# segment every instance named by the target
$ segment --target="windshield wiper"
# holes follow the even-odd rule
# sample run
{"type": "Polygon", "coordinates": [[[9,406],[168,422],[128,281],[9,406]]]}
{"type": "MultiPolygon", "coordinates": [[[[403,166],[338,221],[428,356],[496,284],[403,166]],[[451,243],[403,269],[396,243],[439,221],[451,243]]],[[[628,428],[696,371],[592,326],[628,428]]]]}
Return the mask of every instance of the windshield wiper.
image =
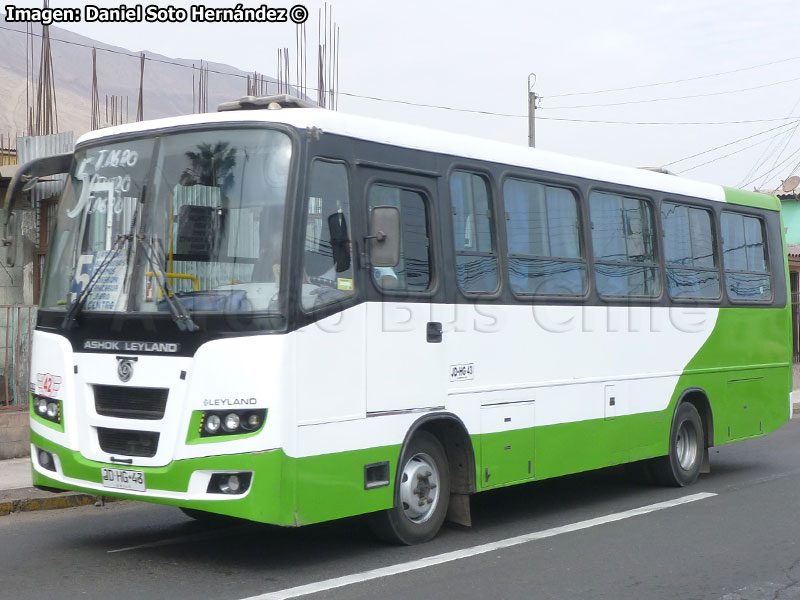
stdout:
{"type": "Polygon", "coordinates": [[[86,285],[75,302],[66,313],[62,322],[62,329],[69,330],[74,329],[77,325],[77,318],[82,311],[91,292],[109,265],[118,257],[125,241],[129,242],[133,236],[129,234],[120,234],[109,252],[97,266],[86,285]]]}
{"type": "Polygon", "coordinates": [[[140,234],[137,239],[144,249],[144,255],[164,298],[170,313],[179,330],[184,331],[193,332],[199,330],[199,326],[192,319],[187,310],[178,296],[174,294],[168,282],[168,277],[161,268],[160,261],[157,260],[156,251],[151,243],[146,239],[144,235],[140,234]]]}

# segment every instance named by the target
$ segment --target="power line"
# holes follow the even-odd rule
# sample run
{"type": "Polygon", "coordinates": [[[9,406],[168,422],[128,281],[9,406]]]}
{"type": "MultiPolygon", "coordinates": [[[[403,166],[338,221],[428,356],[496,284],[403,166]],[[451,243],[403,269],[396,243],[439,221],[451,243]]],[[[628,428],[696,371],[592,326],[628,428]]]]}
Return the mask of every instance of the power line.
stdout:
{"type": "MultiPolygon", "coordinates": [[[[692,155],[665,164],[662,166],[666,167],[718,150],[722,148],[727,147],[752,138],[760,136],[775,130],[800,123],[800,118],[787,123],[735,140],[707,150],[702,151],[692,155]]],[[[772,139],[779,136],[776,135],[769,139],[772,139]]],[[[781,132],[782,134],[786,132],[781,132]]]]}
{"type": "Polygon", "coordinates": [[[352,93],[340,92],[342,95],[355,98],[386,102],[425,108],[430,108],[458,112],[517,118],[523,118],[528,119],[527,115],[496,112],[492,111],[476,109],[471,109],[452,107],[444,105],[438,105],[414,102],[405,100],[381,98],[376,96],[362,95],[352,93]]]}
{"type": "MultiPolygon", "coordinates": [[[[564,122],[603,124],[667,126],[678,125],[720,125],[743,124],[782,121],[786,118],[775,118],[723,121],[636,121],[602,120],[549,117],[536,117],[541,120],[564,122]]],[[[527,119],[528,115],[456,107],[415,102],[339,91],[339,94],[354,98],[382,102],[393,103],[422,108],[426,108],[492,116],[527,119]]],[[[192,70],[192,66],[173,61],[146,56],[144,60],[192,70]]],[[[142,60],[140,55],[107,48],[96,48],[101,51],[142,60]]],[[[246,80],[249,76],[230,72],[208,69],[207,72],[246,80]]],[[[53,41],[90,49],[97,47],[87,44],[50,37],[53,41]]],[[[4,30],[23,34],[27,32],[0,26],[0,30],[4,30]]],[[[309,91],[318,91],[313,88],[308,88],[309,91]]],[[[31,33],[38,38],[40,34],[31,33]]]]}
{"type": "MultiPolygon", "coordinates": [[[[766,142],[774,138],[767,138],[769,139],[759,141],[724,155],[715,158],[683,170],[677,171],[678,174],[682,174],[723,159],[734,155],[766,142]]],[[[781,135],[786,132],[781,132],[774,137],[781,135]]]]}
{"type": "Polygon", "coordinates": [[[800,148],[799,148],[789,156],[783,161],[779,164],[775,165],[767,171],[755,177],[739,186],[739,187],[743,188],[753,183],[758,180],[771,174],[778,168],[782,166],[797,156],[800,152],[800,148]]]}
{"type": "Polygon", "coordinates": [[[626,121],[604,120],[579,119],[567,118],[545,117],[537,117],[537,119],[544,120],[584,123],[611,124],[640,125],[718,125],[740,124],[763,123],[768,122],[785,121],[787,117],[763,119],[720,121],[673,121],[669,122],[647,121],[626,121]]]}
{"type": "MultiPolygon", "coordinates": [[[[776,144],[773,150],[773,142],[777,142],[778,136],[776,136],[773,140],[762,152],[747,173],[742,179],[739,184],[741,187],[741,183],[745,181],[764,165],[777,148],[780,143],[776,144]]],[[[787,121],[795,114],[795,110],[800,106],[800,97],[799,95],[786,117],[787,121]]]]}
{"type": "Polygon", "coordinates": [[[755,69],[800,59],[800,55],[779,60],[741,68],[704,75],[661,82],[623,87],[591,91],[569,93],[546,96],[546,98],[555,98],[596,94],[630,90],[660,86],[693,81],[741,72],[755,69]]]}
{"type": "MultiPolygon", "coordinates": [[[[788,134],[784,143],[773,163],[773,168],[778,162],[784,154],[790,143],[795,134],[797,133],[798,125],[795,125],[791,132],[787,132],[788,134]]],[[[761,183],[759,187],[763,186],[766,181],[766,176],[761,183]]]]}
{"type": "Polygon", "coordinates": [[[747,88],[740,88],[740,89],[681,96],[625,101],[609,103],[547,107],[542,107],[551,110],[589,108],[617,106],[635,104],[650,103],[666,101],[690,99],[715,96],[738,93],[760,89],[797,81],[800,80],[800,76],[789,79],[747,88]]]}

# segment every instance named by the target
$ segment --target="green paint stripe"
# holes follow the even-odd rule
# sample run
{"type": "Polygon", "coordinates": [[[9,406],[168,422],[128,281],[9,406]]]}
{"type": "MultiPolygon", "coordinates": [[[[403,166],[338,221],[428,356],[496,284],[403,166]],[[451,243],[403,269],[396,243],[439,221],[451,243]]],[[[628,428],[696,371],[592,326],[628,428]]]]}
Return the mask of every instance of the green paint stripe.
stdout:
{"type": "Polygon", "coordinates": [[[780,201],[776,196],[742,190],[723,186],[726,202],[731,204],[759,208],[769,210],[778,211],[782,208],[780,201]]]}

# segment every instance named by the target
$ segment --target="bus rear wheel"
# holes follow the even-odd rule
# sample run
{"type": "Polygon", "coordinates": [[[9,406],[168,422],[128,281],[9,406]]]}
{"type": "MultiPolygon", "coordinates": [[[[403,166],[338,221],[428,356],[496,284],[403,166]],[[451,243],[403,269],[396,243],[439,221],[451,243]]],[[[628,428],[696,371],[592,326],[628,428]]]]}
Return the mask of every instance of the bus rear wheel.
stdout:
{"type": "Polygon", "coordinates": [[[677,409],[671,428],[670,435],[669,454],[654,460],[651,466],[654,479],[662,485],[681,487],[693,484],[698,478],[702,464],[705,447],[705,438],[702,420],[695,406],[688,402],[683,402],[677,409]]]}
{"type": "Polygon", "coordinates": [[[450,492],[450,480],[449,467],[445,451],[437,438],[429,433],[422,431],[415,434],[402,453],[398,473],[395,491],[395,502],[393,508],[373,515],[370,524],[377,537],[393,543],[411,545],[428,541],[437,534],[444,520],[448,507],[450,492]]]}

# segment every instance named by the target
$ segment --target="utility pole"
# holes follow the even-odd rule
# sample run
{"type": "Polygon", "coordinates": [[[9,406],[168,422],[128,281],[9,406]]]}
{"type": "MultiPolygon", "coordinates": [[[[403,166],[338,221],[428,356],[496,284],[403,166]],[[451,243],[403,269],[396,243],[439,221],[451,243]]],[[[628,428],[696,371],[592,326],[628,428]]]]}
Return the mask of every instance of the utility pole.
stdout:
{"type": "Polygon", "coordinates": [[[529,128],[528,143],[529,147],[535,147],[535,113],[537,96],[536,95],[532,88],[536,80],[536,76],[534,73],[530,73],[528,77],[528,118],[529,128]],[[533,77],[533,83],[531,80],[533,77]]]}

